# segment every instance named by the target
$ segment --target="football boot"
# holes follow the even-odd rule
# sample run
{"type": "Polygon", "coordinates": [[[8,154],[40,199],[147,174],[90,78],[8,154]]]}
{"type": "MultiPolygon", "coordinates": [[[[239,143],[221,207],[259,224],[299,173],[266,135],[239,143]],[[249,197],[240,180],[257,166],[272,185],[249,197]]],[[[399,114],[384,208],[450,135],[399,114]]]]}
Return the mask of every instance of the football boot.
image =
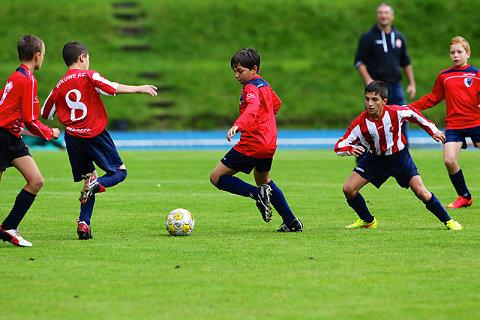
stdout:
{"type": "Polygon", "coordinates": [[[303,225],[301,221],[297,218],[287,225],[283,223],[277,231],[278,232],[302,232],[303,230],[303,225]]]}
{"type": "Polygon", "coordinates": [[[374,217],[374,220],[371,222],[367,222],[363,220],[360,218],[358,218],[356,222],[352,224],[345,226],[346,229],[363,228],[376,228],[377,226],[377,221],[374,217]]]}
{"type": "Polygon", "coordinates": [[[12,229],[4,230],[0,225],[0,237],[4,242],[7,241],[17,246],[24,247],[31,247],[33,244],[26,240],[19,234],[19,230],[17,229],[12,229]]]}
{"type": "Polygon", "coordinates": [[[473,202],[473,197],[469,198],[471,199],[467,199],[465,198],[460,196],[453,202],[447,205],[447,208],[458,208],[471,206],[473,202]]]}

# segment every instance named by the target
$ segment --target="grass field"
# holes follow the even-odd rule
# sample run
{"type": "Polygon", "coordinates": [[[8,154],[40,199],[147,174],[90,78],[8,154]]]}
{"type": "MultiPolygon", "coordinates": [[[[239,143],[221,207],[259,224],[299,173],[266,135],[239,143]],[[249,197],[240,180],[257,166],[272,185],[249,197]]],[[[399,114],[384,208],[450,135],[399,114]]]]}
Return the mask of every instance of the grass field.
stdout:
{"type": "MultiPolygon", "coordinates": [[[[253,201],[216,190],[208,181],[209,174],[225,151],[120,152],[128,168],[128,177],[125,182],[98,196],[92,222],[93,240],[77,241],[75,220],[79,210],[78,196],[81,185],[72,183],[66,152],[36,152],[32,153],[44,175],[45,185],[20,227],[22,235],[35,245],[31,248],[19,248],[7,243],[0,243],[1,277],[3,288],[0,294],[0,319],[454,319],[478,319],[480,298],[479,249],[480,213],[478,151],[461,152],[461,164],[475,200],[471,208],[448,212],[465,227],[461,232],[448,231],[414,196],[411,191],[400,189],[392,178],[379,190],[367,185],[362,192],[379,224],[376,230],[344,230],[344,226],[354,221],[356,216],[343,199],[342,185],[354,166],[354,159],[337,157],[329,151],[278,151],[271,176],[283,190],[294,212],[304,222],[304,232],[299,234],[280,234],[274,232],[281,222],[277,214],[269,224],[263,222],[253,201]],[[164,217],[177,206],[189,209],[196,219],[195,229],[189,237],[171,237],[164,228],[164,217]]],[[[411,150],[426,186],[445,204],[456,198],[443,165],[440,150],[411,150]]],[[[0,220],[5,217],[24,181],[15,169],[7,169],[0,184],[0,220]]],[[[251,182],[253,177],[240,175],[251,182]]]]}

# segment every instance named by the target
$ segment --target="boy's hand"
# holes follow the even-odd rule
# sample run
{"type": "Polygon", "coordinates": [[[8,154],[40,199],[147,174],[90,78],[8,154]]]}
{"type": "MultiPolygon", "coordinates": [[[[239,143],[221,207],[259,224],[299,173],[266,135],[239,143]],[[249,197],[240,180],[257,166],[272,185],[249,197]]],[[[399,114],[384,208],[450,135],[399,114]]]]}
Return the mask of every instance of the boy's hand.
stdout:
{"type": "Polygon", "coordinates": [[[227,133],[227,137],[226,135],[228,141],[231,142],[231,138],[237,133],[238,129],[238,127],[236,126],[232,126],[227,133]]]}
{"type": "Polygon", "coordinates": [[[52,128],[52,139],[57,140],[60,136],[60,130],[57,128],[52,128]]]}
{"type": "Polygon", "coordinates": [[[440,142],[445,143],[446,139],[445,135],[442,131],[438,130],[432,137],[435,141],[442,141],[440,142]]]}
{"type": "Polygon", "coordinates": [[[361,155],[365,150],[366,149],[362,146],[353,146],[351,150],[350,149],[350,154],[355,156],[357,157],[361,155]]]}
{"type": "Polygon", "coordinates": [[[152,85],[141,85],[143,86],[139,86],[140,93],[143,93],[148,94],[152,96],[157,96],[157,87],[156,87],[152,85]]]}

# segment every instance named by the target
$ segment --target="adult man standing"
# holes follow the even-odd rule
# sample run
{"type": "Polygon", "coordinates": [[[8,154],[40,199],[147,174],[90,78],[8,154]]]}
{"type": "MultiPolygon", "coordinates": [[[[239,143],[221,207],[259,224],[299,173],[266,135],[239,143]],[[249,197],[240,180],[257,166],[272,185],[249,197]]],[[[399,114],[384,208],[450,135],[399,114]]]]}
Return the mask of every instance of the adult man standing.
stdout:
{"type": "MultiPolygon", "coordinates": [[[[403,68],[409,84],[407,90],[410,99],[414,98],[416,93],[416,89],[413,70],[407,50],[406,41],[404,37],[392,24],[394,17],[394,11],[392,6],[386,2],[382,2],[377,6],[376,11],[377,23],[367,32],[362,35],[360,39],[355,57],[355,66],[367,85],[374,80],[380,80],[388,83],[388,105],[407,105],[401,81],[402,75],[400,68],[403,68]]],[[[404,124],[402,132],[407,139],[407,126],[404,124]]]]}

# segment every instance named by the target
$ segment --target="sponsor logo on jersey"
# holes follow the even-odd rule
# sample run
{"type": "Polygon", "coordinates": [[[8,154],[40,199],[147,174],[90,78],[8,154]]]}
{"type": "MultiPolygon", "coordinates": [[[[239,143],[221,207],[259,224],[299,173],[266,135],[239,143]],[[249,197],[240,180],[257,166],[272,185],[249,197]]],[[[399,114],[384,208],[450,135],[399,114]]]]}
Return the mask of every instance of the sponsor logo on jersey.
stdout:
{"type": "Polygon", "coordinates": [[[466,87],[470,87],[472,85],[473,81],[473,79],[471,78],[465,78],[464,81],[466,87]]]}

